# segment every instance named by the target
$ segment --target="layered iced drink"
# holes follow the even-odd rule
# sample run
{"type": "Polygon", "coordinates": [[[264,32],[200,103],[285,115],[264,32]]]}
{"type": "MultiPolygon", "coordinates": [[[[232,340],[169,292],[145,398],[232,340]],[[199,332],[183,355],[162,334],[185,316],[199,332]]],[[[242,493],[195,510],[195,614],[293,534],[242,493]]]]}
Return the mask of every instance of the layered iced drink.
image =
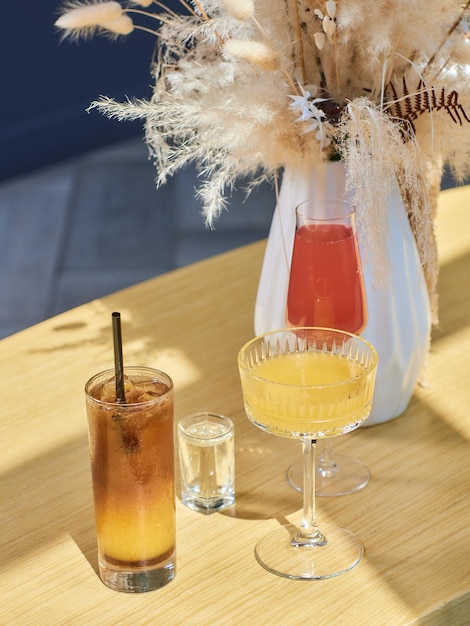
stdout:
{"type": "Polygon", "coordinates": [[[175,576],[175,508],[173,418],[173,382],[164,372],[147,368],[129,367],[124,370],[125,403],[117,402],[114,370],[109,370],[92,377],[86,385],[86,397],[100,576],[105,584],[120,591],[141,592],[161,587],[175,576]]]}

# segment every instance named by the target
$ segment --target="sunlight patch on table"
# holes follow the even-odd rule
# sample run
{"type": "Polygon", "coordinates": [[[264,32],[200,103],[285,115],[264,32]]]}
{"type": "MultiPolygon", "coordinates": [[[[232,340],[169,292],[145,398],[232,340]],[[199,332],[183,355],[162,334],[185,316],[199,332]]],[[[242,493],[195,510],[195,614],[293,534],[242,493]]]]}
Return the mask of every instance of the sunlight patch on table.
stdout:
{"type": "Polygon", "coordinates": [[[455,260],[468,254],[468,243],[466,237],[460,237],[456,240],[455,234],[461,227],[461,206],[465,211],[467,202],[467,196],[462,193],[462,189],[457,188],[447,190],[439,197],[439,201],[435,229],[439,254],[439,259],[441,264],[455,260]]]}
{"type": "Polygon", "coordinates": [[[432,346],[428,365],[425,372],[426,378],[426,387],[416,389],[416,394],[421,397],[423,402],[429,405],[430,409],[446,422],[466,440],[470,440],[470,424],[468,420],[468,380],[460,374],[465,371],[469,356],[470,336],[470,327],[461,330],[456,334],[452,333],[446,336],[440,337],[438,346],[432,346]],[[434,367],[435,359],[439,359],[439,366],[435,371],[434,367]],[[447,367],[442,366],[443,361],[447,363],[447,367]]]}
{"type": "Polygon", "coordinates": [[[159,349],[155,348],[149,348],[145,339],[141,339],[127,342],[126,347],[126,354],[124,358],[124,365],[140,365],[165,371],[173,380],[175,385],[180,389],[195,383],[201,379],[202,375],[200,371],[187,355],[180,349],[176,347],[167,347],[159,349]]]}

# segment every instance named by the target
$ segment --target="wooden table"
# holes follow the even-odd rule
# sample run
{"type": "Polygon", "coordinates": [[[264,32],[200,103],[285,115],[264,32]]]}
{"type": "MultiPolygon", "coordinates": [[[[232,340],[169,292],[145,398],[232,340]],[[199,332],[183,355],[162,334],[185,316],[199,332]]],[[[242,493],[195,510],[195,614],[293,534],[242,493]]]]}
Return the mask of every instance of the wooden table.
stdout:
{"type": "Polygon", "coordinates": [[[0,342],[0,378],[1,382],[0,455],[1,540],[0,545],[0,625],[142,624],[302,624],[394,625],[414,623],[455,625],[470,623],[470,314],[470,190],[463,188],[441,193],[438,232],[442,268],[439,287],[441,310],[427,369],[428,387],[418,389],[405,415],[387,424],[359,430],[335,442],[335,450],[356,456],[368,464],[374,478],[364,491],[349,496],[318,499],[318,517],[354,530],[366,545],[366,557],[353,572],[328,581],[290,581],[270,574],[257,564],[253,552],[255,540],[285,520],[298,521],[302,498],[285,483],[286,466],[300,457],[300,443],[264,434],[249,423],[244,414],[236,362],[237,351],[252,335],[254,301],[264,246],[261,242],[174,272],[62,314],[0,342]],[[230,415],[236,426],[236,505],[223,513],[206,516],[190,511],[177,501],[177,575],[164,589],[141,595],[120,594],[105,587],[98,579],[83,387],[89,375],[112,365],[111,311],[122,311],[126,363],[159,367],[172,375],[176,388],[176,420],[191,412],[205,409],[230,415]]]}

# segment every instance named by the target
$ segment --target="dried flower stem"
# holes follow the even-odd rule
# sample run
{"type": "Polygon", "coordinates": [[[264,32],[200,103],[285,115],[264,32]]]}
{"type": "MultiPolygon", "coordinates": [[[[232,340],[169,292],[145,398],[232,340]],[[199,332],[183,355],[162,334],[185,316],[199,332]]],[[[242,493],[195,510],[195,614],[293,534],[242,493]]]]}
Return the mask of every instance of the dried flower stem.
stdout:
{"type": "Polygon", "coordinates": [[[149,33],[150,34],[156,37],[158,37],[158,32],[144,26],[134,24],[134,29],[149,33]]]}
{"type": "MultiPolygon", "coordinates": [[[[194,3],[199,10],[202,16],[206,21],[210,21],[210,19],[209,17],[203,8],[200,4],[198,0],[193,0],[194,2],[194,3]]],[[[184,1],[181,3],[186,4],[184,1]]],[[[181,1],[183,0],[179,0],[181,1]]]]}
{"type": "Polygon", "coordinates": [[[300,69],[302,78],[302,83],[305,84],[306,80],[306,72],[304,54],[302,39],[302,34],[300,24],[297,0],[291,0],[292,10],[294,15],[295,31],[296,31],[295,54],[297,58],[297,63],[300,69]]]}
{"type": "MultiPolygon", "coordinates": [[[[151,13],[138,9],[126,8],[125,11],[127,13],[139,14],[164,23],[169,23],[168,19],[166,17],[159,13],[151,13]]],[[[137,28],[136,24],[134,26],[137,28]]]]}
{"type": "MultiPolygon", "coordinates": [[[[152,0],[152,3],[158,6],[163,9],[169,14],[176,18],[178,17],[178,14],[169,7],[164,4],[165,3],[158,1],[160,0],[152,0]]],[[[188,7],[188,10],[192,11],[192,7],[188,7]]],[[[183,4],[185,4],[184,1],[183,4]]]]}
{"type": "MultiPolygon", "coordinates": [[[[442,49],[445,44],[457,28],[462,21],[466,11],[470,8],[470,0],[467,1],[464,7],[463,7],[459,16],[451,26],[442,42],[428,61],[423,71],[424,72],[430,67],[431,67],[435,60],[437,55],[442,49]]],[[[438,73],[443,70],[441,68],[438,73]]]]}
{"type": "Polygon", "coordinates": [[[194,10],[190,4],[185,0],[179,0],[180,4],[187,10],[195,17],[199,17],[194,10]]]}

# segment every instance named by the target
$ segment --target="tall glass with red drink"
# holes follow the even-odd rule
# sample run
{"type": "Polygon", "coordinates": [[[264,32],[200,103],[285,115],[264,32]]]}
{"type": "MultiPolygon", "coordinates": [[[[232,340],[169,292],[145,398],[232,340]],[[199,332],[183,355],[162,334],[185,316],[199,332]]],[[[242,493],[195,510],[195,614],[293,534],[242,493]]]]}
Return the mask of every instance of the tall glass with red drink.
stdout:
{"type": "Polygon", "coordinates": [[[287,301],[287,323],[291,326],[318,326],[334,328],[358,334],[365,327],[367,320],[367,312],[363,278],[354,220],[355,214],[349,204],[335,201],[313,202],[308,201],[298,205],[296,212],[296,227],[287,301]]]}

